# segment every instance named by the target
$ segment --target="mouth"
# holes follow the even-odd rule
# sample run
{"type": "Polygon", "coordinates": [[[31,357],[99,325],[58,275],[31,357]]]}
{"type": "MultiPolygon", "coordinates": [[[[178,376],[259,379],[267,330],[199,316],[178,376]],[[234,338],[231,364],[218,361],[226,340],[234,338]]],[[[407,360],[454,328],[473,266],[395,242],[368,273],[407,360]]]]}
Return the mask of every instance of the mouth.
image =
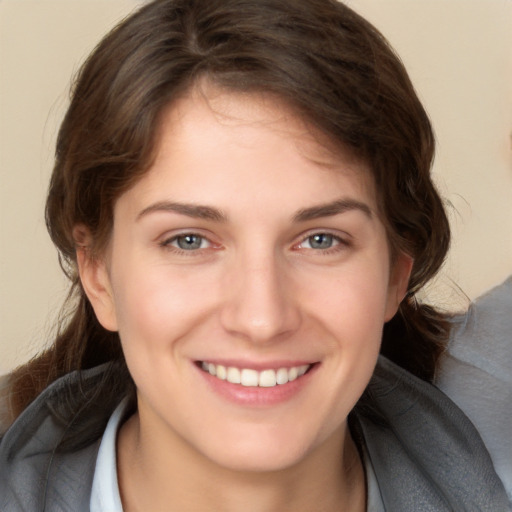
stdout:
{"type": "Polygon", "coordinates": [[[270,388],[284,385],[299,379],[311,370],[314,364],[307,364],[296,366],[273,368],[264,369],[260,371],[249,368],[241,368],[233,366],[227,366],[206,361],[200,361],[196,363],[200,369],[214,377],[222,381],[226,381],[232,384],[238,384],[245,387],[259,388],[270,388]]]}

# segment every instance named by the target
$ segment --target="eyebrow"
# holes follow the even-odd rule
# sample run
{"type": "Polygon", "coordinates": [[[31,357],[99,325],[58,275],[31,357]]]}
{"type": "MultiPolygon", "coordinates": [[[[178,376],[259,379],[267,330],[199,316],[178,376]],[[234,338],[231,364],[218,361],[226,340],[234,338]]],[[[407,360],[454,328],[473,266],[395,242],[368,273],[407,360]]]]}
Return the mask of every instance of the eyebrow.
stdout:
{"type": "MultiPolygon", "coordinates": [[[[137,216],[136,221],[152,213],[159,212],[168,212],[183,215],[194,218],[223,222],[227,222],[227,215],[220,210],[216,208],[208,206],[166,201],[159,201],[143,209],[137,216]]],[[[368,205],[362,202],[352,199],[341,199],[328,203],[318,205],[304,209],[299,210],[293,217],[293,222],[304,222],[320,218],[333,216],[344,213],[348,211],[360,211],[371,220],[372,216],[372,211],[368,205]]]]}
{"type": "Polygon", "coordinates": [[[206,206],[183,203],[164,201],[160,201],[149,206],[141,211],[137,216],[137,221],[148,214],[156,212],[166,212],[175,213],[195,218],[215,221],[218,222],[226,222],[227,216],[220,210],[212,207],[206,206]]]}
{"type": "Polygon", "coordinates": [[[370,220],[373,216],[372,211],[368,205],[362,202],[352,199],[342,199],[300,210],[294,215],[293,220],[296,222],[303,222],[318,219],[318,218],[334,216],[349,211],[359,211],[365,214],[370,220]]]}

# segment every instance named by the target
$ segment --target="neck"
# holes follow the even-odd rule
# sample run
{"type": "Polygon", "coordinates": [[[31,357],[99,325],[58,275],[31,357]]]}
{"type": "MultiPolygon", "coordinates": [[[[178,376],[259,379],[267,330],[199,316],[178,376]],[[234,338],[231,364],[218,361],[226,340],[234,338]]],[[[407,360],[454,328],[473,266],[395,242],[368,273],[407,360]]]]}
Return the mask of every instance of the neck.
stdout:
{"type": "Polygon", "coordinates": [[[222,467],[197,452],[187,443],[172,442],[167,445],[160,442],[156,444],[150,441],[161,436],[145,436],[136,413],[122,427],[118,437],[118,480],[125,512],[154,511],[172,511],[189,512],[222,510],[226,512],[237,512],[250,508],[251,512],[308,512],[315,510],[326,512],[343,510],[347,512],[364,512],[366,497],[364,473],[357,449],[347,429],[335,433],[295,465],[276,471],[237,471],[222,467]]]}

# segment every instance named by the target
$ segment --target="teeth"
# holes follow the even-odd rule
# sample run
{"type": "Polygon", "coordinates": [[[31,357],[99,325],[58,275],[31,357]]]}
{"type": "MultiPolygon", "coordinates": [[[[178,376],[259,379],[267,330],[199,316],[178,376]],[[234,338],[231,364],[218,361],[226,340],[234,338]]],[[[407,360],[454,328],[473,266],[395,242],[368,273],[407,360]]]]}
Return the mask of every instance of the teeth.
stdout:
{"type": "Polygon", "coordinates": [[[276,373],[276,378],[277,384],[286,384],[289,380],[288,374],[288,370],[285,368],[280,368],[276,373]]]}
{"type": "Polygon", "coordinates": [[[259,373],[258,385],[261,387],[272,387],[276,386],[277,382],[276,372],[273,370],[265,370],[259,373]]]}
{"type": "Polygon", "coordinates": [[[226,380],[227,374],[227,370],[225,366],[219,365],[216,368],[216,375],[219,379],[224,380],[226,380]]]}
{"type": "Polygon", "coordinates": [[[228,368],[227,369],[227,373],[226,380],[231,383],[236,384],[240,384],[241,382],[241,373],[239,369],[234,367],[230,367],[228,368]]]}
{"type": "Polygon", "coordinates": [[[277,385],[282,385],[295,380],[299,377],[305,374],[311,365],[304,365],[295,367],[274,369],[267,369],[260,372],[252,369],[241,369],[234,367],[226,367],[222,365],[216,365],[212,363],[202,362],[201,366],[203,370],[220,379],[225,380],[233,384],[240,384],[247,387],[273,387],[277,385]]]}
{"type": "Polygon", "coordinates": [[[252,387],[258,386],[258,380],[259,382],[258,373],[256,370],[248,369],[243,369],[241,372],[241,377],[240,381],[243,386],[252,387]]]}

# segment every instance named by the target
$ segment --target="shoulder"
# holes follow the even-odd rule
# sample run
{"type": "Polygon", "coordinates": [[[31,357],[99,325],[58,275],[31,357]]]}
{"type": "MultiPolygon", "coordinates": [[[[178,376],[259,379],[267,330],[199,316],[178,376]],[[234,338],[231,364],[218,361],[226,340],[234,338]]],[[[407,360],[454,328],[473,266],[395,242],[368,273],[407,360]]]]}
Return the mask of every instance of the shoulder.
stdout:
{"type": "Polygon", "coordinates": [[[454,510],[495,511],[507,511],[509,506],[506,494],[479,434],[465,415],[451,400],[434,386],[417,378],[388,360],[381,357],[365,394],[355,409],[355,420],[376,476],[386,509],[397,511],[408,510],[446,512],[454,510]]]}
{"type": "Polygon", "coordinates": [[[467,312],[454,318],[452,332],[447,351],[440,363],[436,384],[444,392],[462,409],[479,431],[491,456],[497,472],[503,482],[512,501],[512,412],[510,405],[512,397],[512,277],[509,277],[505,282],[489,291],[471,304],[467,312]]]}
{"type": "Polygon", "coordinates": [[[31,404],[4,434],[0,443],[0,510],[19,511],[37,511],[45,509],[45,503],[52,503],[52,510],[59,511],[72,510],[77,511],[88,510],[89,498],[99,441],[112,410],[111,405],[98,403],[95,389],[100,381],[105,378],[106,367],[102,366],[85,372],[68,374],[51,385],[31,404]]]}
{"type": "MultiPolygon", "coordinates": [[[[473,302],[465,313],[455,316],[452,321],[452,332],[448,348],[448,356],[477,367],[483,371],[499,379],[512,382],[510,371],[512,360],[512,275],[505,282],[486,293],[473,302]]],[[[445,380],[442,367],[439,379],[445,380]]]]}

